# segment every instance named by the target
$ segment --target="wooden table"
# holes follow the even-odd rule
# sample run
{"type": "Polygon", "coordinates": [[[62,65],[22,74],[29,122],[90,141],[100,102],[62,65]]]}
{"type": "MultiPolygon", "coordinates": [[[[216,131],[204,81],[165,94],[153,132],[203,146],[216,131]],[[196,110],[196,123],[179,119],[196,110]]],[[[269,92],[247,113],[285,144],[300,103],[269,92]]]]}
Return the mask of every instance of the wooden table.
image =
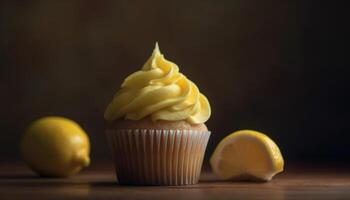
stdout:
{"type": "Polygon", "coordinates": [[[192,199],[259,199],[350,199],[350,171],[348,167],[343,165],[313,165],[299,165],[287,168],[284,173],[276,176],[271,182],[263,183],[239,182],[226,182],[218,181],[214,175],[208,170],[204,170],[202,174],[200,183],[196,185],[177,187],[143,186],[144,187],[122,186],[117,184],[113,170],[113,165],[109,163],[98,163],[93,165],[78,175],[70,178],[42,178],[36,176],[22,164],[8,164],[0,163],[0,200],[13,199],[61,199],[140,199],[144,200],[149,199],[175,199],[179,200],[192,199]]]}

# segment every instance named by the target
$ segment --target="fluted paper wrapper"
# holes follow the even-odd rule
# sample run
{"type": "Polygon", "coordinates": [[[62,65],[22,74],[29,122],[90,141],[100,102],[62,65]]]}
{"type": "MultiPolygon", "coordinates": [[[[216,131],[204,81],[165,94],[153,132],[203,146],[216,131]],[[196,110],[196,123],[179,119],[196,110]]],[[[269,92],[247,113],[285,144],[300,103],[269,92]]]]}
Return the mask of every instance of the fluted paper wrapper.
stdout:
{"type": "Polygon", "coordinates": [[[195,184],[198,182],[205,151],[210,135],[210,131],[180,130],[107,130],[106,132],[115,164],[119,184],[144,185],[178,185],[195,184]]]}

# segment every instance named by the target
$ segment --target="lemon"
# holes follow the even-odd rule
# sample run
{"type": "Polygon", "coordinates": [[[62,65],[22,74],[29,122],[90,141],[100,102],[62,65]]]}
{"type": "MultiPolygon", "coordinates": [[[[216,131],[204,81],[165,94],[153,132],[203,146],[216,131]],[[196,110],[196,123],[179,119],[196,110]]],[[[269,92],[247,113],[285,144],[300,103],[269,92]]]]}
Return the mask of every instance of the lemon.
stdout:
{"type": "Polygon", "coordinates": [[[283,158],[278,147],[269,137],[262,133],[250,130],[240,130],[229,135],[220,142],[216,148],[210,159],[211,166],[215,174],[225,180],[252,180],[269,181],[276,174],[282,171],[284,163],[283,158]]]}
{"type": "Polygon", "coordinates": [[[80,126],[75,122],[69,119],[61,117],[44,117],[33,122],[22,136],[20,144],[20,152],[23,159],[33,171],[43,176],[49,176],[64,177],[72,175],[80,171],[84,167],[88,166],[90,162],[89,154],[90,152],[90,145],[88,136],[80,126]]]}

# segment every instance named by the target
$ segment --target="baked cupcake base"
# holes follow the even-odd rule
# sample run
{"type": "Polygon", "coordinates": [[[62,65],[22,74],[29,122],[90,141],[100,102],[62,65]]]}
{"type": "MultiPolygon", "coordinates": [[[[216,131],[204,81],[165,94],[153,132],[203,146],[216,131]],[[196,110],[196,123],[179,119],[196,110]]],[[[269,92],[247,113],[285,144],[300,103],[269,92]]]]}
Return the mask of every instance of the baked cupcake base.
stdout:
{"type": "Polygon", "coordinates": [[[118,180],[120,184],[138,185],[180,185],[195,184],[198,182],[206,147],[210,136],[210,132],[205,130],[188,130],[144,129],[107,129],[106,133],[112,152],[115,164],[118,180]]]}

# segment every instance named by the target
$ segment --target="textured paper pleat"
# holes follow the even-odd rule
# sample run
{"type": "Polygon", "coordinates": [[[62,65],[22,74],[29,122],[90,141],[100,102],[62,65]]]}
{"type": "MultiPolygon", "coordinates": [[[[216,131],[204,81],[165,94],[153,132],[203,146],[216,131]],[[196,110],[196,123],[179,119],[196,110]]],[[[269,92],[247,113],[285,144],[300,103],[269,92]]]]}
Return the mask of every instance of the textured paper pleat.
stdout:
{"type": "Polygon", "coordinates": [[[198,181],[202,165],[204,155],[210,134],[210,131],[176,130],[107,130],[106,132],[115,163],[116,171],[119,183],[123,184],[144,185],[177,185],[196,184],[198,181]]]}

